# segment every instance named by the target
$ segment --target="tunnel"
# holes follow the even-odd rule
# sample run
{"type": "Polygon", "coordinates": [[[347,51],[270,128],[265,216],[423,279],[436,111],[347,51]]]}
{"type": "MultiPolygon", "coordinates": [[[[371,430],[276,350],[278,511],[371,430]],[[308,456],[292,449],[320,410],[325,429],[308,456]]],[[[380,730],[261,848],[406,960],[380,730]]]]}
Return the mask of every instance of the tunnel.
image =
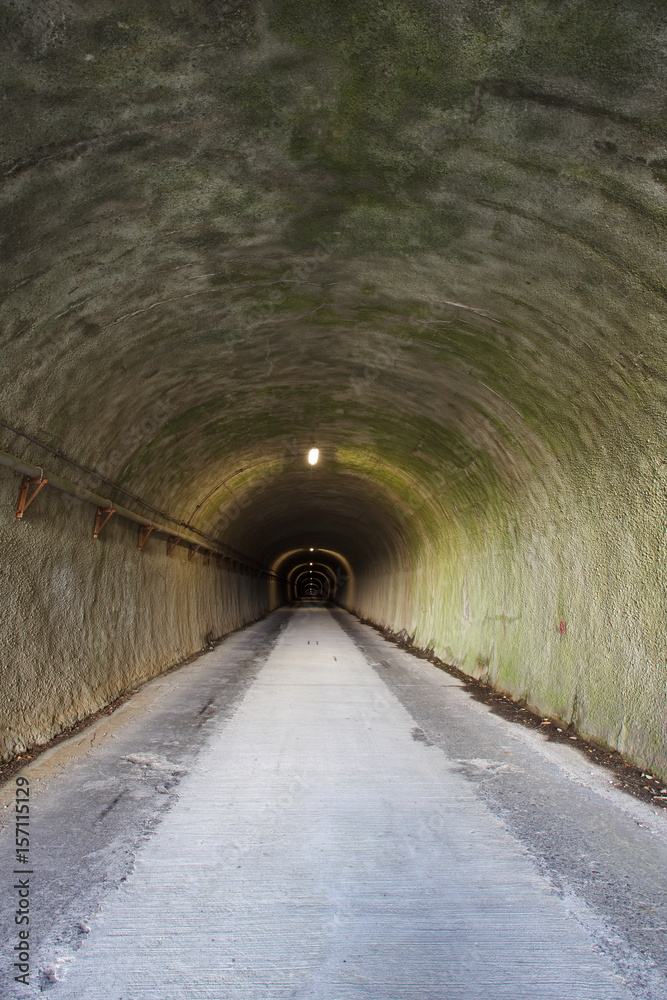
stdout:
{"type": "MultiPolygon", "coordinates": [[[[667,779],[667,310],[667,10],[658,0],[126,0],[118,3],[2,0],[0,7],[3,88],[0,341],[0,765],[41,767],[48,787],[61,745],[108,718],[108,741],[156,690],[193,713],[188,732],[198,734],[224,689],[246,699],[224,716],[230,732],[257,709],[242,746],[258,748],[244,763],[267,795],[271,773],[282,796],[266,821],[276,829],[303,795],[324,844],[332,832],[307,796],[309,767],[337,760],[331,693],[302,717],[305,750],[290,785],[261,740],[275,739],[276,753],[302,730],[273,730],[296,703],[280,682],[314,699],[305,657],[320,657],[324,692],[348,677],[351,695],[336,718],[372,771],[393,761],[395,732],[405,732],[407,767],[386,778],[397,797],[419,787],[434,747],[448,744],[453,769],[480,783],[523,771],[552,794],[559,835],[594,810],[525,762],[512,734],[494,751],[476,715],[459,744],[460,684],[468,684],[595,754],[633,771],[648,800],[664,804],[667,779]],[[273,642],[281,656],[250,684],[273,642]],[[418,654],[386,652],[382,634],[418,654]],[[401,712],[414,697],[412,730],[401,712]]],[[[121,770],[134,790],[150,775],[175,824],[178,734],[165,724],[142,723],[149,750],[126,746],[114,769],[87,777],[91,787],[113,788],[121,770]]],[[[622,835],[580,833],[560,853],[573,864],[603,864],[609,843],[626,844],[638,867],[636,899],[647,899],[665,873],[636,837],[656,819],[639,812],[622,835]]],[[[476,842],[477,826],[454,810],[424,821],[410,862],[476,842]]],[[[235,996],[384,997],[343,978],[310,994],[237,985],[235,996]]],[[[488,868],[502,906],[521,908],[539,877],[522,873],[512,891],[488,868]]],[[[230,774],[207,785],[224,789],[254,830],[254,800],[230,774]]],[[[76,829],[47,851],[48,830],[69,829],[41,800],[44,858],[84,836],[76,829]]],[[[363,843],[375,820],[361,797],[347,844],[363,843]]],[[[655,957],[661,947],[657,916],[632,946],[655,957]]],[[[500,814],[477,856],[504,857],[500,814]]],[[[545,985],[507,992],[499,972],[494,997],[552,997],[545,985]]],[[[620,987],[569,993],[566,979],[554,996],[626,998],[620,987]]],[[[119,792],[89,827],[96,831],[128,801],[119,792]]],[[[176,888],[161,912],[189,924],[176,888]]],[[[647,972],[632,997],[665,996],[647,972]]],[[[234,841],[226,858],[231,886],[243,864],[234,841]]],[[[75,779],[64,778],[60,798],[76,814],[75,779]]],[[[526,823],[540,795],[515,794],[526,823]]],[[[58,978],[56,959],[39,972],[44,990],[58,978]]],[[[223,740],[214,766],[242,758],[223,740]]],[[[309,835],[305,821],[281,834],[285,843],[309,835]]],[[[486,997],[450,984],[438,996],[486,997]]],[[[414,876],[426,900],[437,874],[414,876]]],[[[85,841],[84,859],[104,854],[97,841],[85,841]]],[[[423,777],[426,798],[438,799],[438,782],[423,777]]],[[[470,793],[455,783],[452,802],[470,803],[470,793]]],[[[70,997],[97,997],[93,973],[85,990],[70,997]]],[[[67,934],[88,934],[83,916],[67,934]]],[[[68,872],[98,863],[74,859],[68,872]]],[[[107,880],[122,888],[121,866],[107,880]]]]}
{"type": "Polygon", "coordinates": [[[665,21],[663,5],[629,0],[501,3],[458,2],[149,2],[104,6],[52,1],[41,6],[1,4],[4,72],[2,338],[2,758],[39,744],[203,646],[295,596],[296,563],[312,548],[320,566],[316,591],[541,712],[665,774],[665,260],[665,21]],[[14,516],[25,479],[25,515],[14,516]]]}

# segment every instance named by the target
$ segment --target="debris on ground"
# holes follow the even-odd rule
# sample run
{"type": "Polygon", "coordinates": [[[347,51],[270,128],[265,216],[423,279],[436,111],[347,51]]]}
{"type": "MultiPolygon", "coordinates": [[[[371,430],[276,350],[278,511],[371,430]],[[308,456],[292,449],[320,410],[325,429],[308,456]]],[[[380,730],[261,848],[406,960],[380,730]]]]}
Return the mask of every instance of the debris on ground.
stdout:
{"type": "Polygon", "coordinates": [[[361,623],[371,627],[388,641],[421,659],[425,659],[437,667],[462,681],[464,688],[474,699],[487,705],[489,709],[509,721],[534,729],[540,729],[548,741],[566,743],[571,746],[573,741],[577,743],[577,749],[591,760],[611,772],[610,784],[658,808],[667,808],[667,778],[643,771],[610,747],[590,741],[573,731],[574,727],[563,720],[548,718],[538,713],[524,702],[514,699],[491,686],[466,674],[458,668],[441,660],[432,649],[422,649],[414,644],[414,636],[409,636],[405,630],[395,633],[376,624],[370,620],[360,619],[361,623]]]}

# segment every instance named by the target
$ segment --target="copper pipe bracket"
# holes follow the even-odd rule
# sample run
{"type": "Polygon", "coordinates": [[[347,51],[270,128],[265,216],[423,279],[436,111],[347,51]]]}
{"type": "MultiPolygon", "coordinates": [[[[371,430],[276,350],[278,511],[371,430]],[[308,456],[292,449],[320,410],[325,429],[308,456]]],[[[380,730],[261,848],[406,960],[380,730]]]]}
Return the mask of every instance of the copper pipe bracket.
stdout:
{"type": "Polygon", "coordinates": [[[154,529],[154,526],[150,525],[140,525],[138,532],[138,547],[140,551],[142,551],[150,535],[154,529]]]}
{"type": "Polygon", "coordinates": [[[97,509],[93,533],[93,538],[97,538],[104,527],[115,512],[115,508],[108,508],[98,507],[97,509]]]}
{"type": "Polygon", "coordinates": [[[28,476],[23,476],[16,508],[16,518],[21,519],[25,511],[30,505],[48,480],[42,476],[41,478],[35,478],[28,476]],[[29,496],[29,490],[31,485],[36,487],[29,496]]]}

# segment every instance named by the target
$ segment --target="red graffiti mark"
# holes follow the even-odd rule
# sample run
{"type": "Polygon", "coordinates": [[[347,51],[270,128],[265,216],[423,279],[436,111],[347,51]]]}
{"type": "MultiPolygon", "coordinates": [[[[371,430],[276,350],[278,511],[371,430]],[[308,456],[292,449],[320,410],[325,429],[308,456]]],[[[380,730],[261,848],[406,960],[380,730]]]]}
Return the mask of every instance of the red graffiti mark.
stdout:
{"type": "Polygon", "coordinates": [[[565,633],[566,631],[567,626],[565,621],[561,620],[559,623],[559,630],[561,634],[565,633]]]}

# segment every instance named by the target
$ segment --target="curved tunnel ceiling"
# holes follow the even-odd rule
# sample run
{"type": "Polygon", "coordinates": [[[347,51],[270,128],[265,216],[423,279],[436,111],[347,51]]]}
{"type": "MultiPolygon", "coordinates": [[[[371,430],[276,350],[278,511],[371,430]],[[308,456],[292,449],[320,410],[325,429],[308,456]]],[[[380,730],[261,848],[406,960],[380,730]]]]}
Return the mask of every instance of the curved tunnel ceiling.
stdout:
{"type": "MultiPolygon", "coordinates": [[[[2,420],[49,446],[52,467],[68,471],[60,455],[70,456],[139,496],[269,564],[312,540],[363,564],[406,560],[454,527],[478,533],[491,521],[511,528],[548,501],[570,503],[609,467],[627,468],[663,432],[666,364],[662,344],[665,301],[665,12],[663,4],[624,2],[318,2],[314,0],[93,4],[51,0],[38,8],[0,4],[6,100],[3,150],[2,420]],[[313,444],[321,449],[321,464],[309,470],[305,454],[313,444]]],[[[5,429],[2,447],[45,466],[43,449],[5,429]]]]}

